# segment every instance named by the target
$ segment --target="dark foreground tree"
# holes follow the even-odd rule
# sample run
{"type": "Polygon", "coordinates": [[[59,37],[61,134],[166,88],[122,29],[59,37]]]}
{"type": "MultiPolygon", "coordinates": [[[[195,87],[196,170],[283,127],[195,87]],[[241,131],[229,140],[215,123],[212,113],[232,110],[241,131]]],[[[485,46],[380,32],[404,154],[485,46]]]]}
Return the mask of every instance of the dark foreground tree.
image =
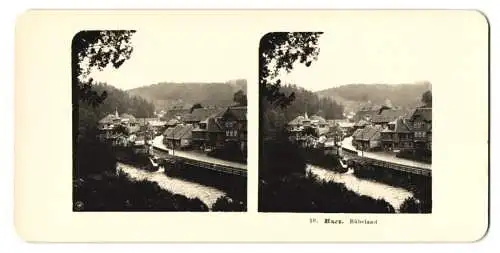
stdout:
{"type": "Polygon", "coordinates": [[[225,196],[221,196],[223,197],[219,197],[213,205],[212,207],[212,211],[224,211],[222,212],[232,211],[237,212],[246,211],[246,204],[243,202],[234,200],[225,196]]]}
{"type": "Polygon", "coordinates": [[[100,104],[106,97],[106,92],[99,94],[91,89],[93,81],[89,76],[92,71],[96,70],[100,71],[109,66],[115,68],[119,68],[125,61],[129,59],[132,53],[133,49],[131,42],[131,38],[135,31],[133,30],[104,30],[100,31],[95,30],[91,31],[81,31],[74,36],[72,43],[72,83],[74,90],[74,94],[77,98],[85,101],[91,104],[96,105],[100,104]]]}
{"type": "Polygon", "coordinates": [[[74,192],[74,211],[208,211],[208,207],[199,199],[191,199],[184,196],[172,193],[161,188],[157,183],[145,181],[135,181],[122,174],[105,174],[95,177],[81,178],[73,182],[74,192]]]}
{"type": "Polygon", "coordinates": [[[286,95],[280,91],[281,83],[279,75],[283,73],[289,73],[294,67],[295,63],[303,64],[308,67],[318,58],[319,52],[318,40],[322,32],[273,32],[265,35],[260,39],[259,74],[260,96],[266,99],[273,104],[285,107],[294,99],[294,93],[286,95]]]}
{"type": "Polygon", "coordinates": [[[233,99],[233,101],[237,103],[242,106],[246,106],[247,104],[247,97],[243,90],[239,90],[234,94],[233,99]]]}
{"type": "Polygon", "coordinates": [[[429,90],[422,94],[421,102],[422,101],[426,106],[431,107],[432,107],[432,92],[429,90]]]}

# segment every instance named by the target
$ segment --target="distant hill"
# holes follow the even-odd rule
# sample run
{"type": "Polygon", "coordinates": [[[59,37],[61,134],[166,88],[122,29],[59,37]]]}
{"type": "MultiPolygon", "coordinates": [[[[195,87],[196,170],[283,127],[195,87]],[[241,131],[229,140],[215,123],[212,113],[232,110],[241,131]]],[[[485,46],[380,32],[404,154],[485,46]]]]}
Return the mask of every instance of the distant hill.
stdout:
{"type": "Polygon", "coordinates": [[[421,83],[405,84],[350,84],[315,92],[321,97],[328,97],[343,105],[346,111],[356,111],[369,104],[376,105],[388,104],[404,108],[411,108],[421,105],[421,97],[424,92],[431,89],[431,84],[427,82],[419,82],[421,83]]]}
{"type": "Polygon", "coordinates": [[[174,106],[179,107],[189,108],[196,103],[200,103],[204,106],[226,106],[232,104],[234,93],[242,89],[246,95],[247,85],[247,81],[244,79],[237,79],[225,82],[213,83],[176,83],[164,82],[141,87],[128,90],[128,93],[132,95],[139,96],[151,102],[155,105],[156,110],[173,108],[174,106]]]}

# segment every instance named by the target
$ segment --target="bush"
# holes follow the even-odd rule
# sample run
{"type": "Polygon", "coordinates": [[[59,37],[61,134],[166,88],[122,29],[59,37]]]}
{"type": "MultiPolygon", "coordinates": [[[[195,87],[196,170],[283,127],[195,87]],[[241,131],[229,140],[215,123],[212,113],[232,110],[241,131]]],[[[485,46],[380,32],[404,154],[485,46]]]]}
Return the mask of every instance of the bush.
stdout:
{"type": "MultiPolygon", "coordinates": [[[[396,211],[390,204],[384,200],[377,200],[367,196],[361,196],[354,192],[347,189],[343,184],[321,180],[315,175],[311,173],[306,173],[306,163],[305,154],[296,146],[285,140],[276,139],[264,142],[264,147],[261,153],[261,158],[259,170],[260,174],[259,189],[259,211],[264,212],[294,212],[329,213],[392,213],[396,211]]],[[[323,153],[311,155],[316,155],[325,157],[323,153]]]]}
{"type": "Polygon", "coordinates": [[[74,211],[208,211],[208,207],[198,199],[189,199],[184,196],[171,193],[160,188],[159,184],[146,181],[132,181],[126,176],[120,174],[118,175],[105,175],[101,177],[92,177],[75,180],[73,185],[74,189],[74,211]]]}
{"type": "Polygon", "coordinates": [[[306,171],[306,162],[300,149],[297,145],[292,143],[285,139],[278,139],[276,140],[268,140],[263,142],[261,149],[259,163],[259,176],[267,179],[278,178],[292,174],[299,174],[304,175],[306,171]]]}
{"type": "Polygon", "coordinates": [[[318,180],[317,177],[299,177],[291,175],[286,177],[281,181],[269,181],[271,182],[262,181],[259,185],[259,211],[264,212],[306,212],[329,213],[395,213],[394,209],[389,203],[384,200],[377,200],[367,196],[362,196],[354,192],[347,189],[343,184],[318,180]]]}
{"type": "Polygon", "coordinates": [[[247,210],[246,205],[244,202],[238,201],[234,201],[231,199],[225,196],[220,196],[213,205],[212,207],[212,211],[221,211],[225,212],[230,211],[242,212],[247,210]]]}
{"type": "Polygon", "coordinates": [[[400,208],[400,213],[422,213],[422,207],[419,201],[413,197],[410,197],[406,199],[405,200],[401,205],[400,208]]]}
{"type": "Polygon", "coordinates": [[[85,177],[89,175],[102,173],[105,172],[114,172],[116,165],[117,160],[114,154],[111,146],[101,142],[95,138],[89,136],[89,137],[80,139],[76,144],[75,149],[74,163],[73,172],[73,178],[76,179],[81,177],[85,177]]]}

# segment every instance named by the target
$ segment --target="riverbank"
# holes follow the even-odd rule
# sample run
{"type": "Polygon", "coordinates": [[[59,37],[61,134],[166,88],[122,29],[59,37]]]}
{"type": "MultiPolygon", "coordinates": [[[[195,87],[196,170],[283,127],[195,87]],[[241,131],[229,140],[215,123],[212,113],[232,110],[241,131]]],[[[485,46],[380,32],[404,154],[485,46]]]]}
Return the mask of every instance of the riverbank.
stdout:
{"type": "Polygon", "coordinates": [[[374,199],[382,199],[386,201],[398,212],[401,206],[407,198],[413,197],[412,193],[402,188],[396,187],[378,182],[364,179],[356,177],[352,169],[344,173],[340,173],[333,170],[312,165],[308,165],[307,170],[314,174],[319,178],[328,182],[333,182],[343,184],[348,189],[357,193],[358,194],[370,197],[374,199]]]}
{"type": "Polygon", "coordinates": [[[381,167],[356,164],[353,173],[358,178],[374,182],[378,182],[400,188],[412,193],[413,200],[412,201],[416,203],[408,203],[404,204],[412,206],[411,210],[406,210],[407,212],[432,213],[432,178],[414,174],[410,174],[381,167]]]}
{"type": "Polygon", "coordinates": [[[198,198],[210,209],[219,197],[226,196],[226,193],[213,187],[205,186],[200,184],[177,178],[167,176],[164,172],[163,168],[153,172],[140,169],[133,166],[122,163],[117,163],[117,170],[126,173],[132,180],[139,181],[143,180],[156,183],[164,190],[175,194],[179,194],[189,198],[198,198]]]}

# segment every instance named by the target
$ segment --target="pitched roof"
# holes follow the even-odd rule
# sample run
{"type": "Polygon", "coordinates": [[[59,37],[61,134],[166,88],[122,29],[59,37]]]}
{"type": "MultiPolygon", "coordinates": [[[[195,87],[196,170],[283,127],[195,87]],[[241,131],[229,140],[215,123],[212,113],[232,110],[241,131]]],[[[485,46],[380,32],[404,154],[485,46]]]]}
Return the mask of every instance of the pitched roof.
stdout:
{"type": "Polygon", "coordinates": [[[416,108],[413,113],[411,117],[413,119],[417,118],[415,117],[420,117],[424,119],[426,121],[432,121],[432,108],[428,107],[424,108],[416,108]]]}
{"type": "Polygon", "coordinates": [[[168,136],[172,136],[173,132],[175,128],[168,128],[164,131],[163,135],[166,139],[168,136]]]}
{"type": "Polygon", "coordinates": [[[184,115],[183,118],[184,121],[198,121],[196,122],[202,121],[206,119],[211,116],[211,115],[216,114],[222,111],[224,111],[224,109],[220,108],[196,108],[189,114],[184,115]]]}
{"type": "Polygon", "coordinates": [[[234,117],[239,121],[245,121],[248,119],[246,118],[247,112],[247,106],[235,106],[233,107],[228,107],[228,109],[224,112],[222,116],[225,117],[229,116],[230,115],[234,117]]]}
{"type": "Polygon", "coordinates": [[[410,128],[409,127],[403,118],[399,117],[395,122],[395,131],[393,132],[402,133],[410,132],[410,128]]]}
{"type": "Polygon", "coordinates": [[[356,124],[352,122],[338,122],[337,125],[342,128],[347,128],[352,127],[356,124]]]}
{"type": "Polygon", "coordinates": [[[392,121],[396,119],[400,116],[402,116],[406,113],[405,112],[404,110],[396,109],[385,109],[379,114],[374,115],[371,121],[374,123],[387,123],[392,121]]]}
{"type": "Polygon", "coordinates": [[[206,123],[207,123],[206,131],[208,132],[217,133],[224,132],[223,128],[217,121],[214,117],[209,117],[211,118],[208,118],[206,123]]]}
{"type": "Polygon", "coordinates": [[[361,110],[356,113],[354,117],[354,119],[359,120],[365,119],[367,117],[373,118],[374,115],[378,114],[379,110],[378,109],[376,110],[361,110]]]}
{"type": "Polygon", "coordinates": [[[99,119],[99,123],[103,124],[107,123],[111,123],[114,121],[112,120],[119,119],[113,114],[109,114],[103,118],[100,121],[99,119]]]}
{"type": "Polygon", "coordinates": [[[368,123],[370,122],[368,122],[364,120],[361,120],[357,122],[353,125],[357,127],[362,127],[370,124],[368,123]]]}
{"type": "Polygon", "coordinates": [[[303,123],[301,122],[305,119],[304,116],[300,115],[298,116],[288,123],[290,125],[299,125],[303,123]]]}
{"type": "Polygon", "coordinates": [[[127,119],[131,121],[136,121],[136,119],[133,115],[125,113],[122,113],[120,116],[121,119],[127,119]]]}
{"type": "Polygon", "coordinates": [[[326,123],[326,121],[323,117],[316,115],[314,115],[310,117],[310,120],[316,120],[320,122],[321,123],[326,123]]]}
{"type": "Polygon", "coordinates": [[[363,129],[357,129],[357,131],[356,129],[352,135],[354,139],[359,139],[362,133],[363,129]]]}
{"type": "Polygon", "coordinates": [[[173,126],[180,123],[179,120],[175,119],[173,119],[169,120],[166,124],[166,125],[171,126],[173,126]]]}
{"type": "Polygon", "coordinates": [[[193,127],[192,125],[177,125],[176,127],[167,129],[164,133],[165,138],[170,139],[178,140],[182,138],[191,138],[192,131],[193,127]]]}
{"type": "Polygon", "coordinates": [[[379,126],[366,126],[366,127],[362,129],[361,133],[358,139],[361,140],[368,141],[374,139],[376,136],[377,138],[377,133],[378,133],[383,129],[379,126]]]}
{"type": "Polygon", "coordinates": [[[191,125],[184,125],[183,127],[182,125],[178,131],[174,131],[173,138],[173,139],[178,140],[182,138],[191,138],[192,136],[192,132],[193,126],[191,125]]]}

